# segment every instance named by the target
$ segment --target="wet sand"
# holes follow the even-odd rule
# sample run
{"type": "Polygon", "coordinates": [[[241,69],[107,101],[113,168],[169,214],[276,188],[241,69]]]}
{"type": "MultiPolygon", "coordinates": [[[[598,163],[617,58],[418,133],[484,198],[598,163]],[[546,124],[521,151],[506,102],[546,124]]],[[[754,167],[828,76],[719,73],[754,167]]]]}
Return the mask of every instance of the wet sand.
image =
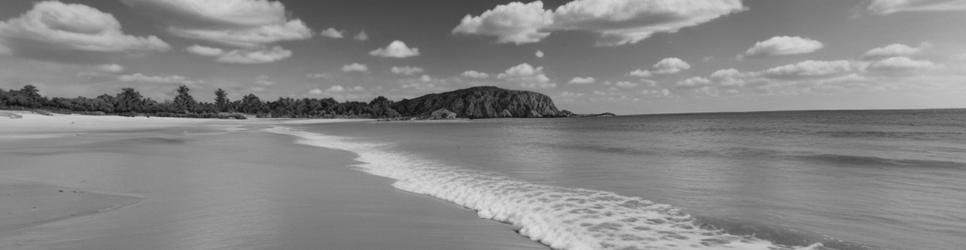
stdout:
{"type": "MultiPolygon", "coordinates": [[[[11,225],[16,228],[0,231],[0,249],[547,249],[543,246],[517,235],[511,226],[478,218],[473,212],[439,200],[394,189],[390,180],[369,175],[349,168],[355,157],[354,153],[297,145],[290,136],[263,133],[262,128],[277,121],[222,121],[176,120],[164,125],[150,124],[127,127],[89,117],[81,117],[82,121],[99,124],[96,129],[68,129],[51,125],[50,134],[69,133],[65,136],[51,136],[0,120],[0,131],[8,131],[6,139],[0,135],[0,178],[36,183],[39,192],[50,192],[54,187],[86,194],[70,199],[90,201],[104,199],[107,207],[122,207],[108,211],[99,208],[69,209],[72,216],[14,223],[7,217],[0,217],[0,225],[11,225]],[[95,196],[126,197],[123,202],[95,196]],[[140,197],[134,204],[129,197],[140,197]]],[[[23,207],[24,200],[0,197],[1,203],[23,207]]],[[[42,197],[30,194],[20,197],[42,197]]],[[[27,217],[15,216],[20,221],[27,217]]]]}

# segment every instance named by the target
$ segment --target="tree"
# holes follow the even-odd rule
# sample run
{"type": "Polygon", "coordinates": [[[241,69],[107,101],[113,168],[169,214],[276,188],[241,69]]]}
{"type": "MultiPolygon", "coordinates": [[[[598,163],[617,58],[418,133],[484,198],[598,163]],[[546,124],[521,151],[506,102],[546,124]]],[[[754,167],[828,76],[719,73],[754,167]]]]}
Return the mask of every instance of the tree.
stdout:
{"type": "Polygon", "coordinates": [[[257,96],[253,94],[248,94],[242,98],[239,108],[241,112],[246,113],[253,114],[260,113],[263,109],[263,104],[257,96]]]}
{"type": "Polygon", "coordinates": [[[183,112],[188,113],[193,112],[195,107],[198,104],[190,94],[190,90],[186,85],[182,85],[177,88],[177,95],[174,100],[175,107],[179,112],[183,112]]]}
{"type": "MultiPolygon", "coordinates": [[[[135,112],[142,111],[142,100],[143,98],[141,94],[132,88],[123,88],[121,93],[119,93],[115,99],[115,111],[123,113],[128,112],[135,112]]],[[[98,97],[100,98],[104,96],[98,97]]]]}
{"type": "Polygon", "coordinates": [[[220,88],[215,91],[215,106],[218,112],[229,112],[228,107],[230,101],[227,97],[227,92],[220,88]]]}

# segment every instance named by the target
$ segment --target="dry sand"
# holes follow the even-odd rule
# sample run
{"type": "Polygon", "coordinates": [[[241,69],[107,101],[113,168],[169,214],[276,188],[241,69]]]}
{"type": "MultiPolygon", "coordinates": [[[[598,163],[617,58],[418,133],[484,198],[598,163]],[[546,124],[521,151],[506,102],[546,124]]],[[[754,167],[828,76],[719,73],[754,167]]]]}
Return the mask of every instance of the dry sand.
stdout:
{"type": "Polygon", "coordinates": [[[137,118],[102,116],[44,116],[26,113],[22,119],[0,119],[0,210],[9,213],[0,217],[0,249],[546,249],[516,234],[511,226],[477,218],[475,213],[435,199],[393,189],[390,180],[366,174],[346,167],[354,162],[352,153],[298,145],[288,136],[265,133],[262,129],[280,124],[339,122],[346,120],[260,120],[234,121],[169,118],[137,118]]]}

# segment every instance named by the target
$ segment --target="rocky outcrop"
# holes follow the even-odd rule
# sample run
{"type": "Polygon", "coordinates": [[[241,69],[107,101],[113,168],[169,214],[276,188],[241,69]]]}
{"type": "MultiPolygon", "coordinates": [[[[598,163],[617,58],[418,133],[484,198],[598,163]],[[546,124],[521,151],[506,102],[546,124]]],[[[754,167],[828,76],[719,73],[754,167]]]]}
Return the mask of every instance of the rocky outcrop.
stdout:
{"type": "Polygon", "coordinates": [[[457,114],[454,112],[450,111],[446,109],[441,109],[434,111],[426,116],[425,115],[424,119],[431,120],[448,120],[457,119],[457,114]]]}
{"type": "Polygon", "coordinates": [[[557,109],[550,97],[536,92],[510,90],[489,86],[475,87],[448,92],[428,95],[412,99],[405,99],[391,104],[394,110],[405,116],[417,116],[443,109],[451,111],[461,118],[532,118],[547,117],[567,117],[569,112],[563,112],[557,109]]]}

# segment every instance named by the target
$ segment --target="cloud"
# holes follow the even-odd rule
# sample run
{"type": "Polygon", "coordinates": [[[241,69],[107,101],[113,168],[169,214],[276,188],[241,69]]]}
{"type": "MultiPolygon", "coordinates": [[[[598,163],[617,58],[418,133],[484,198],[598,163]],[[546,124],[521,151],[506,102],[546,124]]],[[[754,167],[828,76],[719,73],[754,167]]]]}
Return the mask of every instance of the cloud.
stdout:
{"type": "Polygon", "coordinates": [[[379,57],[392,58],[403,58],[412,57],[420,55],[420,52],[418,48],[411,48],[407,46],[403,41],[395,40],[389,44],[386,48],[380,48],[369,52],[370,55],[379,57]]]}
{"type": "Polygon", "coordinates": [[[538,58],[542,58],[546,55],[545,54],[543,51],[539,50],[538,50],[535,52],[535,56],[538,58]]]}
{"type": "Polygon", "coordinates": [[[190,78],[179,75],[159,76],[146,75],[141,73],[137,73],[133,74],[121,75],[116,78],[120,81],[126,82],[145,83],[168,84],[175,84],[194,85],[198,84],[203,83],[203,81],[190,79],[190,78]]]}
{"type": "Polygon", "coordinates": [[[331,74],[325,73],[309,73],[311,74],[306,74],[306,78],[313,79],[322,79],[331,77],[331,74]]]}
{"type": "Polygon", "coordinates": [[[690,69],[691,65],[685,61],[679,58],[675,57],[669,57],[661,60],[652,66],[652,70],[648,70],[638,69],[633,71],[628,74],[632,76],[643,77],[645,78],[653,76],[654,74],[663,75],[674,74],[690,69]]]}
{"type": "Polygon", "coordinates": [[[36,2],[31,9],[17,17],[0,22],[0,47],[8,53],[30,57],[42,54],[55,54],[68,51],[89,52],[141,52],[166,51],[170,49],[169,45],[155,36],[140,37],[125,34],[119,21],[112,15],[82,4],[69,4],[53,1],[36,2]]]}
{"type": "Polygon", "coordinates": [[[267,75],[260,75],[256,77],[255,83],[259,85],[268,86],[275,85],[275,82],[270,80],[270,77],[267,75]]]}
{"type": "Polygon", "coordinates": [[[760,41],[746,51],[744,55],[755,57],[756,56],[774,56],[789,55],[808,54],[822,49],[824,46],[821,42],[812,39],[795,36],[776,36],[764,41],[760,41]]]}
{"type": "Polygon", "coordinates": [[[507,81],[519,83],[521,87],[536,89],[548,89],[557,87],[557,84],[550,80],[543,71],[543,67],[534,67],[526,63],[525,63],[509,68],[503,73],[499,74],[496,78],[507,80],[507,81]]]}
{"type": "Polygon", "coordinates": [[[334,39],[340,39],[344,38],[344,31],[340,31],[330,27],[320,32],[320,36],[321,36],[334,39]]]}
{"type": "Polygon", "coordinates": [[[872,14],[884,15],[902,12],[928,12],[951,11],[966,11],[966,2],[959,0],[871,0],[871,1],[867,8],[872,14]]]}
{"type": "Polygon", "coordinates": [[[701,77],[692,77],[677,82],[676,85],[690,87],[702,85],[708,85],[712,83],[709,79],[701,77]]]}
{"type": "Polygon", "coordinates": [[[215,56],[220,56],[224,54],[225,53],[223,49],[203,46],[199,45],[193,45],[186,48],[185,49],[187,52],[198,55],[214,57],[215,56]]]}
{"type": "Polygon", "coordinates": [[[391,68],[391,72],[394,74],[407,75],[412,75],[419,74],[423,72],[424,72],[424,68],[418,67],[406,66],[400,67],[395,66],[391,68]]]}
{"type": "Polygon", "coordinates": [[[358,41],[365,41],[369,40],[369,36],[365,31],[361,31],[352,38],[358,41]]]}
{"type": "Polygon", "coordinates": [[[885,46],[872,49],[863,54],[862,58],[867,59],[895,57],[901,56],[905,57],[917,55],[927,48],[930,47],[930,43],[923,43],[918,47],[912,47],[904,44],[900,44],[896,43],[885,46]]]}
{"type": "Polygon", "coordinates": [[[203,0],[121,0],[124,4],[154,16],[168,25],[167,30],[173,35],[189,39],[205,41],[240,48],[260,48],[282,41],[303,40],[311,38],[314,32],[298,19],[289,19],[287,11],[281,2],[264,0],[221,0],[217,1],[203,0]]]}
{"type": "Polygon", "coordinates": [[[615,46],[636,43],[649,37],[656,33],[673,33],[683,28],[698,25],[726,15],[742,11],[746,9],[740,0],[573,0],[553,10],[544,9],[542,1],[536,1],[525,4],[517,2],[499,5],[476,16],[466,15],[452,32],[458,34],[484,35],[497,37],[497,43],[508,43],[521,44],[538,42],[557,31],[580,31],[597,33],[599,37],[596,45],[615,46]]]}
{"type": "Polygon", "coordinates": [[[462,73],[461,76],[471,78],[480,79],[484,79],[489,77],[489,74],[473,70],[469,70],[462,73]]]}
{"type": "Polygon", "coordinates": [[[204,56],[216,58],[216,62],[235,64],[258,64],[276,62],[292,56],[292,51],[283,48],[279,46],[275,46],[270,48],[258,49],[236,49],[228,51],[223,49],[203,46],[199,45],[193,45],[184,49],[189,53],[204,56]]]}
{"type": "Polygon", "coordinates": [[[738,70],[733,68],[725,69],[718,70],[714,72],[709,77],[722,85],[727,86],[745,86],[748,82],[745,80],[751,75],[743,73],[738,70]]]}
{"type": "Polygon", "coordinates": [[[592,77],[576,77],[567,82],[569,83],[567,84],[592,84],[596,82],[596,79],[592,77]]]}
{"type": "Polygon", "coordinates": [[[125,69],[122,65],[114,64],[103,64],[95,67],[98,71],[108,73],[120,73],[124,71],[125,69]]]}
{"type": "Polygon", "coordinates": [[[431,82],[432,80],[432,78],[428,75],[422,75],[419,79],[420,81],[425,83],[426,82],[431,82]]]}
{"type": "Polygon", "coordinates": [[[311,90],[310,89],[309,94],[316,95],[320,95],[324,93],[323,90],[322,90],[318,88],[315,88],[311,90]]]}
{"type": "Polygon", "coordinates": [[[497,43],[508,43],[521,44],[538,42],[550,34],[549,32],[541,30],[553,24],[553,11],[545,10],[541,1],[536,1],[528,3],[512,2],[507,4],[499,5],[492,9],[484,12],[478,16],[467,15],[463,18],[458,26],[454,28],[452,32],[456,34],[471,34],[476,35],[497,36],[497,43]]]}
{"type": "Polygon", "coordinates": [[[613,84],[616,85],[614,86],[621,88],[633,88],[639,86],[639,83],[636,83],[628,81],[619,81],[613,84]]]}
{"type": "Polygon", "coordinates": [[[901,74],[914,72],[916,71],[934,69],[940,66],[930,61],[924,60],[915,60],[908,57],[892,57],[871,63],[866,70],[877,72],[891,74],[901,74]]]}
{"type": "Polygon", "coordinates": [[[275,46],[269,49],[262,49],[250,50],[246,49],[227,51],[216,59],[217,62],[239,64],[257,64],[274,62],[285,59],[291,56],[292,52],[279,46],[275,46]]]}
{"type": "Polygon", "coordinates": [[[317,88],[315,88],[309,91],[309,94],[317,95],[321,95],[325,94],[330,95],[336,95],[346,97],[339,94],[351,92],[360,92],[365,91],[365,88],[361,86],[347,87],[340,85],[334,85],[324,90],[317,88]]]}
{"type": "Polygon", "coordinates": [[[348,65],[344,65],[341,69],[341,71],[346,72],[368,72],[369,70],[367,66],[368,65],[357,63],[353,63],[348,65]]]}
{"type": "Polygon", "coordinates": [[[808,78],[827,77],[851,72],[853,68],[851,63],[845,60],[829,61],[823,61],[807,60],[794,64],[790,64],[771,68],[764,71],[760,74],[766,77],[778,79],[801,78],[808,78]]]}

